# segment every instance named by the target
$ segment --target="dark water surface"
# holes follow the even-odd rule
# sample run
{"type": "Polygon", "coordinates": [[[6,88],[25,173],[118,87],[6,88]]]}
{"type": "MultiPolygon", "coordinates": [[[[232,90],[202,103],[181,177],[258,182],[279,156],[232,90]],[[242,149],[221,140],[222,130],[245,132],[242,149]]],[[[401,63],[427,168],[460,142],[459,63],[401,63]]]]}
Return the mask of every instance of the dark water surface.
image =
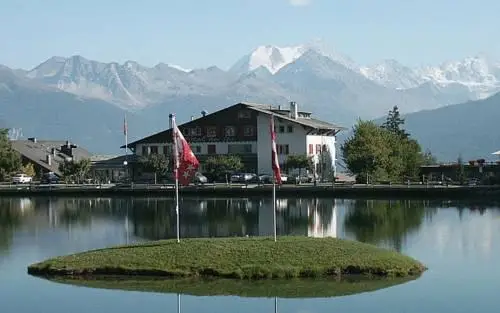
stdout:
{"type": "MultiPolygon", "coordinates": [[[[485,204],[417,201],[384,201],[317,199],[279,199],[277,224],[279,235],[332,236],[354,239],[394,249],[416,258],[430,268],[421,278],[407,283],[371,292],[333,298],[277,299],[277,311],[302,313],[323,312],[454,312],[499,312],[498,289],[500,282],[500,209],[494,204],[485,204]]],[[[177,312],[178,295],[88,288],[55,283],[26,275],[26,265],[51,257],[89,249],[140,241],[175,237],[175,212],[172,199],[150,198],[0,198],[0,313],[49,312],[121,312],[177,312]]],[[[271,199],[199,199],[191,198],[182,200],[181,233],[183,237],[250,236],[269,235],[273,233],[271,199]]],[[[275,312],[275,298],[245,298],[230,296],[205,297],[182,295],[180,311],[185,313],[198,312],[275,312]]]]}

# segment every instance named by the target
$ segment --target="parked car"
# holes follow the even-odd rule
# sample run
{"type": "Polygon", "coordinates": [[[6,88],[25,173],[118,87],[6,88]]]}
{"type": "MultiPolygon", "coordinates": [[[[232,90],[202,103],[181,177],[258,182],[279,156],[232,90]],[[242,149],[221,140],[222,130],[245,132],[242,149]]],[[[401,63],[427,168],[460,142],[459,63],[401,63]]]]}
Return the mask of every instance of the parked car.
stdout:
{"type": "Polygon", "coordinates": [[[20,174],[16,174],[16,175],[12,177],[12,183],[15,184],[22,184],[31,183],[32,181],[32,177],[22,173],[20,174]]]}
{"type": "Polygon", "coordinates": [[[208,182],[208,178],[206,176],[199,172],[196,172],[194,178],[193,177],[193,182],[196,184],[204,184],[208,182]]]}
{"type": "Polygon", "coordinates": [[[41,181],[42,184],[58,184],[60,180],[60,179],[56,174],[52,172],[48,172],[43,175],[41,181]]]}
{"type": "MultiPolygon", "coordinates": [[[[260,183],[267,184],[269,184],[273,182],[273,174],[259,174],[258,178],[260,183]]],[[[281,174],[281,179],[282,183],[286,183],[288,181],[288,177],[286,174],[282,173],[281,174]]]]}
{"type": "Polygon", "coordinates": [[[236,183],[247,183],[256,182],[258,181],[258,177],[256,174],[250,173],[234,173],[231,177],[231,182],[236,183]]]}

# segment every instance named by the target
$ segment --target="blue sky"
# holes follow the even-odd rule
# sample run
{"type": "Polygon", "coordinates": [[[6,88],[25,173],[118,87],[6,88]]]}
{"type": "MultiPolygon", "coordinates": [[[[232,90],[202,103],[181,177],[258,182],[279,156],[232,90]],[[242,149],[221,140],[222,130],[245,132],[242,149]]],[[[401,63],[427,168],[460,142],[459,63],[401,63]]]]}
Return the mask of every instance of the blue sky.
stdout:
{"type": "Polygon", "coordinates": [[[77,54],[104,62],[134,60],[149,66],[162,62],[175,64],[188,68],[216,65],[225,68],[256,47],[263,44],[292,45],[320,38],[327,44],[363,64],[372,63],[385,58],[393,58],[411,66],[439,62],[484,52],[500,60],[500,42],[498,38],[500,27],[500,0],[421,0],[417,1],[397,0],[144,0],[74,0],[70,1],[52,0],[26,0],[22,1],[0,0],[0,36],[2,44],[0,51],[0,63],[16,68],[31,68],[53,55],[68,56],[77,54]]]}

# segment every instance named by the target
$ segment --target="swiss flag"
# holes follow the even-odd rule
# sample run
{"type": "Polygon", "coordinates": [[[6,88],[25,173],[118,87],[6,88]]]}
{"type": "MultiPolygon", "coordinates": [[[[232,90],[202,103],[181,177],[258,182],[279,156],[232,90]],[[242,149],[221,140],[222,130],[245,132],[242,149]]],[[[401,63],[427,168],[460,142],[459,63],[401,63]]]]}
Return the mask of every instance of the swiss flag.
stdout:
{"type": "Polygon", "coordinates": [[[280,168],[277,151],[276,142],[276,133],[274,127],[274,115],[271,115],[270,124],[271,143],[272,145],[272,169],[274,174],[275,180],[277,184],[282,184],[280,169],[280,168]]]}
{"type": "Polygon", "coordinates": [[[175,121],[175,117],[173,117],[172,120],[174,151],[174,172],[175,176],[182,185],[189,185],[193,178],[199,166],[199,162],[194,154],[191,149],[188,143],[178,128],[175,121]]]}

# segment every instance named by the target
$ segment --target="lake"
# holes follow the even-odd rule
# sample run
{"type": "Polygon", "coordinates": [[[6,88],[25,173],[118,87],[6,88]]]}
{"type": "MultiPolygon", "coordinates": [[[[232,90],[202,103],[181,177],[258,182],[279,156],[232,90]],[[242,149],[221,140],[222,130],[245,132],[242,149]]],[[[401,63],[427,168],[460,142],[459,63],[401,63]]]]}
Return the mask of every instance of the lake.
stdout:
{"type": "MultiPolygon", "coordinates": [[[[419,279],[384,289],[342,297],[285,299],[226,296],[205,297],[173,294],[97,289],[61,284],[29,276],[26,272],[27,265],[51,257],[96,248],[141,241],[176,238],[176,219],[173,198],[6,198],[0,199],[0,304],[2,313],[51,312],[121,312],[177,312],[180,298],[180,312],[295,312],[299,313],[326,312],[454,312],[499,312],[500,306],[497,296],[500,278],[500,210],[496,203],[479,203],[403,200],[278,199],[277,227],[279,235],[328,236],[353,239],[397,250],[421,261],[430,269],[419,279]]],[[[181,201],[181,237],[265,236],[273,234],[272,199],[253,198],[243,199],[208,199],[186,198],[181,201]]]]}

